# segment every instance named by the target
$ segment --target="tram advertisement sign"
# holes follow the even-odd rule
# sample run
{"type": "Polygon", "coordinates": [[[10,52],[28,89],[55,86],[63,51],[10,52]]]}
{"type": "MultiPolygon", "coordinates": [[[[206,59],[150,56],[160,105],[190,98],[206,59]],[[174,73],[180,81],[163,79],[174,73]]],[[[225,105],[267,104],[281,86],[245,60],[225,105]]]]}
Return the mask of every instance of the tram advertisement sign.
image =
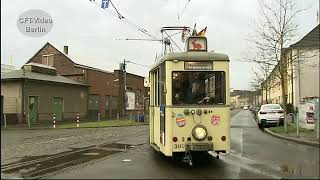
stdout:
{"type": "Polygon", "coordinates": [[[185,70],[212,70],[213,68],[213,63],[211,62],[185,62],[185,70]]]}
{"type": "Polygon", "coordinates": [[[220,116],[218,115],[213,115],[211,118],[211,123],[215,126],[220,124],[220,116]]]}
{"type": "Polygon", "coordinates": [[[188,47],[187,45],[188,51],[207,51],[207,39],[204,37],[190,37],[188,40],[188,47]]]}
{"type": "Polygon", "coordinates": [[[176,117],[176,122],[177,126],[181,127],[185,126],[186,122],[185,116],[182,114],[177,114],[176,117]]]}

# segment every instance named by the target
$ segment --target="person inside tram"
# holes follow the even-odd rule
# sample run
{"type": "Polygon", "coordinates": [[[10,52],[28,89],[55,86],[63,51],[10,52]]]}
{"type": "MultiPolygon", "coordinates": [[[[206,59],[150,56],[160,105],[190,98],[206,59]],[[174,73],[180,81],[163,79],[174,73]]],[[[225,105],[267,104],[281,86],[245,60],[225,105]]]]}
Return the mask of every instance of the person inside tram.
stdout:
{"type": "Polygon", "coordinates": [[[193,80],[191,82],[191,89],[192,97],[191,99],[193,104],[198,104],[205,96],[205,84],[204,79],[201,75],[200,73],[194,73],[193,78],[193,80]]]}

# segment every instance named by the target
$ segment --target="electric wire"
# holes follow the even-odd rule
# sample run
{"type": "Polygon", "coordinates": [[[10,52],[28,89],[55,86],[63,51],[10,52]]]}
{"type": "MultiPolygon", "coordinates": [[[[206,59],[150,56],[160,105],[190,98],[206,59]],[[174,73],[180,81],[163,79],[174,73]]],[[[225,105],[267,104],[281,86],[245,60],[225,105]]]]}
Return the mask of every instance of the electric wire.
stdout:
{"type": "Polygon", "coordinates": [[[110,1],[112,6],[114,7],[117,12],[118,13],[113,12],[107,8],[101,8],[99,4],[95,1],[89,1],[93,3],[100,8],[106,11],[107,12],[108,12],[112,15],[119,18],[121,20],[126,23],[130,26],[134,28],[140,32],[154,39],[159,39],[157,38],[146,30],[138,25],[132,22],[127,19],[121,14],[119,12],[115,7],[113,3],[110,1]]]}
{"type": "Polygon", "coordinates": [[[180,18],[184,12],[190,2],[190,0],[188,0],[187,4],[185,6],[180,15],[179,14],[178,12],[178,19],[180,19],[180,18]]]}

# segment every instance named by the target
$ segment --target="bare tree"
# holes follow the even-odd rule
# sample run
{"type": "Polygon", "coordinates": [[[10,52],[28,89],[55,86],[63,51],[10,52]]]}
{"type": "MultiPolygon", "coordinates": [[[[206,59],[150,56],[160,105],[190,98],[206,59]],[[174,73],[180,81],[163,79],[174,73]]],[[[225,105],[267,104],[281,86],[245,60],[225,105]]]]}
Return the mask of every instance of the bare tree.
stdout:
{"type": "MultiPolygon", "coordinates": [[[[255,31],[254,35],[249,37],[249,41],[254,48],[249,50],[251,55],[246,57],[245,60],[251,62],[264,66],[267,74],[266,78],[264,81],[264,85],[266,92],[271,88],[275,86],[281,86],[281,97],[284,107],[285,112],[287,112],[286,108],[287,104],[286,89],[285,89],[287,81],[286,81],[288,76],[287,71],[289,64],[294,65],[293,61],[299,60],[295,57],[286,58],[286,51],[285,47],[289,47],[292,42],[296,40],[296,35],[298,26],[295,22],[295,16],[303,10],[298,10],[295,8],[296,4],[293,0],[274,0],[267,3],[264,1],[259,1],[261,15],[254,24],[255,24],[255,31]],[[272,69],[272,77],[270,77],[270,69],[272,69]],[[281,84],[276,83],[277,81],[281,84]]],[[[306,49],[299,53],[303,53],[311,49],[306,49]]]]}
{"type": "Polygon", "coordinates": [[[252,70],[253,77],[250,83],[251,88],[255,91],[259,93],[261,89],[262,97],[263,98],[264,98],[263,93],[265,92],[266,95],[264,101],[267,102],[268,102],[268,93],[272,88],[276,87],[277,84],[275,82],[277,81],[274,79],[268,78],[268,76],[270,73],[272,69],[269,64],[265,64],[261,63],[255,68],[252,68],[251,72],[252,70]]]}

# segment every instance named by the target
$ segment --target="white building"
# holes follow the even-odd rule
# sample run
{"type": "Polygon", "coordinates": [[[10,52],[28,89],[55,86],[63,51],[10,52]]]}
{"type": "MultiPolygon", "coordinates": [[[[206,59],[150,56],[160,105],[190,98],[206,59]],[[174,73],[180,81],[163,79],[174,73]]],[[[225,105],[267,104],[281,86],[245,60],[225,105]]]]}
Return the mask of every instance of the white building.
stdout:
{"type": "Polygon", "coordinates": [[[289,102],[291,102],[297,107],[299,103],[309,98],[320,98],[320,88],[319,84],[320,80],[319,76],[320,76],[320,62],[319,58],[320,54],[320,48],[319,38],[320,40],[319,31],[319,25],[318,25],[300,40],[296,43],[290,46],[291,57],[294,58],[293,63],[288,70],[288,97],[289,102]]]}

